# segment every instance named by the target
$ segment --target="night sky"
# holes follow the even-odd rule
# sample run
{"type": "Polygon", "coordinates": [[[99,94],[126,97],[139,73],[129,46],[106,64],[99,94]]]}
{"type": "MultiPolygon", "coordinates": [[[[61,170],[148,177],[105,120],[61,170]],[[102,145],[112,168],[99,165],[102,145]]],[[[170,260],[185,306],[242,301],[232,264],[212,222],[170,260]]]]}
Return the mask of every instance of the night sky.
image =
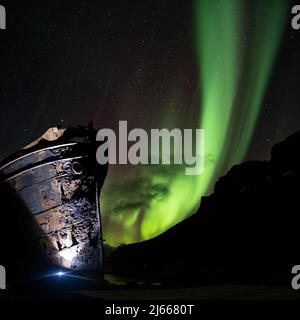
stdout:
{"type": "MultiPolygon", "coordinates": [[[[205,113],[214,111],[202,104],[205,93],[204,87],[210,72],[203,73],[219,64],[208,64],[199,71],[199,63],[210,60],[209,45],[207,57],[201,55],[204,44],[214,39],[221,58],[225,57],[224,50],[239,36],[239,52],[242,57],[240,64],[236,63],[236,85],[232,95],[237,97],[233,112],[235,116],[226,131],[226,143],[233,153],[239,132],[236,128],[241,126],[247,117],[246,113],[240,117],[239,107],[251,102],[251,85],[247,76],[252,72],[255,76],[252,82],[264,72],[258,61],[250,64],[250,55],[269,53],[255,46],[255,36],[263,44],[264,26],[261,30],[257,26],[265,22],[263,13],[257,15],[259,23],[253,23],[256,1],[235,1],[232,14],[224,16],[215,9],[209,17],[203,18],[204,11],[196,12],[195,1],[160,0],[78,1],[0,1],[7,9],[7,31],[0,30],[1,58],[0,83],[0,138],[1,144],[0,155],[2,159],[40,136],[48,127],[86,124],[92,119],[96,128],[117,128],[119,120],[127,120],[131,128],[198,128],[205,113]],[[239,34],[238,24],[232,23],[227,28],[231,35],[221,36],[226,33],[226,28],[220,28],[221,19],[232,16],[235,20],[242,19],[243,33],[239,34]],[[194,31],[197,27],[205,29],[205,22],[212,28],[212,34],[194,31]]],[[[186,198],[177,196],[183,188],[190,195],[194,182],[181,177],[175,179],[173,168],[153,168],[143,169],[127,166],[111,167],[103,196],[104,232],[110,244],[139,241],[154,236],[189,215],[196,207],[202,194],[196,194],[189,205],[186,198]],[[166,201],[166,205],[153,206],[153,202],[166,201]]],[[[274,16],[274,29],[270,29],[271,40],[278,38],[278,48],[274,48],[274,58],[262,97],[258,104],[258,117],[248,144],[243,143],[247,151],[241,160],[258,159],[268,159],[272,145],[300,129],[300,91],[299,87],[300,69],[300,31],[293,30],[290,25],[292,5],[298,2],[293,0],[287,7],[287,11],[278,22],[274,16]],[[282,24],[282,34],[277,30],[278,24],[282,24]]],[[[234,164],[236,157],[229,157],[215,174],[214,180],[234,164]]],[[[266,14],[271,13],[275,0],[261,0],[261,5],[266,14]]],[[[229,66],[233,56],[228,56],[229,66]]],[[[223,88],[214,95],[222,94],[223,88]]],[[[225,96],[230,93],[225,87],[225,96]]],[[[215,181],[209,181],[212,187],[215,181]]],[[[219,101],[225,98],[221,95],[219,101]]]]}

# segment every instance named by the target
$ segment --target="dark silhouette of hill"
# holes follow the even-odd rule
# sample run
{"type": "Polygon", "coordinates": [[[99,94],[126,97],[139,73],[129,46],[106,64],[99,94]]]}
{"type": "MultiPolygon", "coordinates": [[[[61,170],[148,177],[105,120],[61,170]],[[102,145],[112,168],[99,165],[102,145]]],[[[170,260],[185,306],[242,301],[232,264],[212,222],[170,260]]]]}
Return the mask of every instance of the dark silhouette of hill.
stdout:
{"type": "Polygon", "coordinates": [[[280,283],[289,284],[292,278],[291,271],[292,266],[300,262],[299,252],[300,238],[300,130],[282,142],[275,145],[272,149],[270,161],[249,161],[232,167],[228,173],[217,181],[213,194],[202,199],[200,208],[194,215],[155,238],[144,242],[120,247],[110,255],[106,262],[106,271],[115,274],[167,281],[178,283],[200,284],[226,282],[242,282],[276,284],[280,283]]]}

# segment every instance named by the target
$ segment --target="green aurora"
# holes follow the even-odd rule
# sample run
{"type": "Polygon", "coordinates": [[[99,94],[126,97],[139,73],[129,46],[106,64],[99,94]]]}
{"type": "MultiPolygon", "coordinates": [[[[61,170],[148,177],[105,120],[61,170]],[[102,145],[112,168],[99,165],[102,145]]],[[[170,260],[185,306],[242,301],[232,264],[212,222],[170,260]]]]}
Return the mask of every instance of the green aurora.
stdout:
{"type": "MultiPolygon", "coordinates": [[[[198,91],[200,96],[199,115],[199,127],[205,129],[205,170],[201,176],[186,176],[180,166],[137,166],[134,178],[105,187],[101,200],[104,222],[104,237],[111,246],[140,241],[154,237],[186,218],[196,210],[202,196],[209,193],[217,178],[224,173],[233,165],[242,161],[248,149],[257,120],[279,46],[288,13],[289,2],[275,0],[255,1],[248,7],[242,5],[243,1],[235,0],[210,0],[205,1],[195,1],[193,11],[196,55],[198,63],[199,86],[198,91]],[[247,9],[252,11],[252,20],[247,19],[247,9]],[[245,37],[250,45],[245,49],[244,42],[245,37]]],[[[159,127],[170,127],[170,121],[166,120],[159,127]]]]}

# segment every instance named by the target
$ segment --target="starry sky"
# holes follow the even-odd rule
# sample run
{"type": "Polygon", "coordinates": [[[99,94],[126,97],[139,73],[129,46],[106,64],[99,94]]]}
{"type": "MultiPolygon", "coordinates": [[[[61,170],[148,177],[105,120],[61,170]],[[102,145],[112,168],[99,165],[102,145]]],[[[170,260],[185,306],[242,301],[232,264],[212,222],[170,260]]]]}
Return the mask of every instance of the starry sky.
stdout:
{"type": "MultiPolygon", "coordinates": [[[[228,158],[205,186],[205,192],[209,193],[217,177],[222,174],[236,161],[255,159],[268,159],[272,145],[300,129],[299,87],[300,67],[300,31],[293,30],[290,25],[291,16],[290,10],[297,1],[293,1],[273,12],[275,0],[250,1],[244,0],[230,0],[232,7],[222,9],[222,0],[211,1],[211,7],[204,9],[200,6],[208,1],[147,0],[77,1],[21,1],[0,1],[7,9],[7,30],[0,32],[1,69],[0,74],[0,157],[3,158],[37,138],[48,128],[57,125],[86,124],[92,119],[96,128],[117,128],[119,120],[127,120],[129,128],[198,128],[214,115],[214,108],[228,96],[237,97],[231,122],[221,130],[218,125],[219,138],[226,135],[226,145],[236,145],[241,128],[242,118],[237,116],[243,106],[249,104],[248,109],[257,108],[253,129],[247,143],[242,143],[246,150],[237,158],[228,154],[228,158]],[[229,68],[219,85],[212,83],[213,99],[205,98],[205,88],[212,82],[208,75],[219,74],[218,62],[214,63],[213,58],[228,62],[223,67],[229,68]],[[259,90],[254,85],[261,75],[266,73],[264,89],[256,107],[251,99],[259,90]],[[271,41],[269,47],[275,47],[264,51],[264,36],[271,41]],[[263,70],[269,57],[273,57],[267,72],[263,70]],[[235,86],[225,86],[227,79],[234,79],[235,86]],[[216,45],[215,54],[211,55],[210,46],[216,45]],[[255,13],[258,5],[262,13],[255,13]],[[251,54],[255,59],[249,64],[251,54]]],[[[111,245],[140,241],[156,235],[185,218],[195,210],[204,191],[192,193],[198,183],[176,174],[178,168],[139,168],[128,166],[114,166],[110,170],[103,193],[102,205],[105,235],[111,245]]]]}

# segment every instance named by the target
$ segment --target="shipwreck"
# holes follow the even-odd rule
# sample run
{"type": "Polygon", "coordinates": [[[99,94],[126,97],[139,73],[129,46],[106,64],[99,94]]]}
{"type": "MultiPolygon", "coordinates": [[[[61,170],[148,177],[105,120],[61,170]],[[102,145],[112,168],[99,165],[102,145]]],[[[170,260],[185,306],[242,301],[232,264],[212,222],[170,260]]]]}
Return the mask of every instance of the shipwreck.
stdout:
{"type": "Polygon", "coordinates": [[[11,281],[21,281],[40,276],[52,272],[70,271],[96,274],[101,278],[103,267],[103,244],[101,228],[101,217],[99,203],[100,192],[107,173],[107,165],[98,165],[95,154],[99,144],[96,140],[96,131],[91,125],[87,127],[71,127],[67,129],[51,128],[40,138],[31,144],[0,163],[0,191],[2,210],[0,240],[0,261],[6,268],[11,281]]]}

